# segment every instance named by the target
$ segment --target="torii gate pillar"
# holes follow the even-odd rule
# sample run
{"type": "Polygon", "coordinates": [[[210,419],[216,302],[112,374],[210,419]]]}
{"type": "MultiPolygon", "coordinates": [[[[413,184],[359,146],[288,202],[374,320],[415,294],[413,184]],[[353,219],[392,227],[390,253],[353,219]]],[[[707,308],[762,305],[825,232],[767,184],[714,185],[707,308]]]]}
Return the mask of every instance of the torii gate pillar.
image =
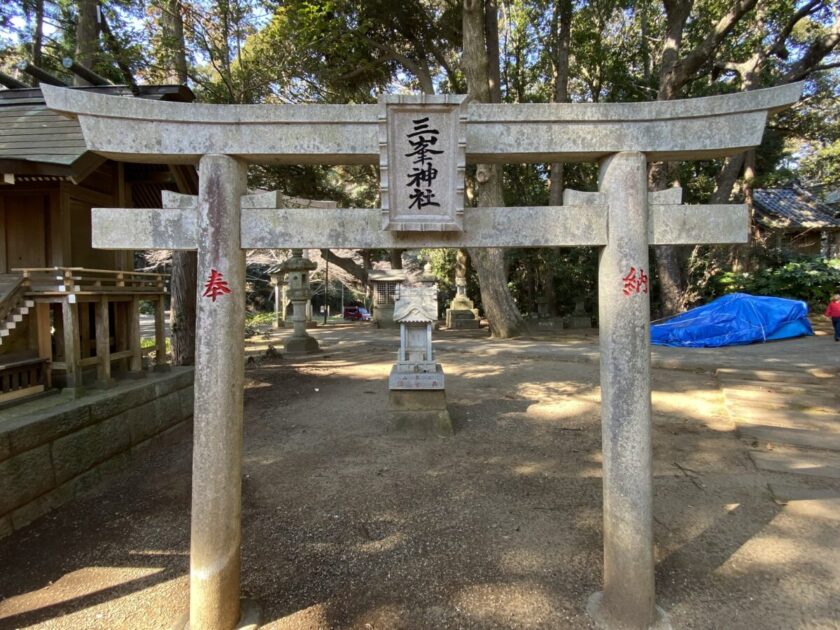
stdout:
{"type": "Polygon", "coordinates": [[[197,218],[198,254],[198,278],[192,491],[190,570],[190,607],[189,628],[235,628],[240,619],[241,474],[243,440],[244,347],[240,334],[230,332],[244,330],[245,308],[245,253],[240,244],[241,198],[246,191],[246,164],[227,155],[205,155],[200,160],[200,183],[197,218]]]}
{"type": "Polygon", "coordinates": [[[646,176],[646,156],[642,153],[624,152],[605,158],[600,165],[599,190],[608,205],[608,244],[601,250],[598,275],[603,479],[604,567],[603,590],[589,598],[588,612],[600,627],[645,629],[657,626],[657,619],[667,628],[667,617],[655,604],[652,514],[653,493],[649,323],[650,319],[648,228],[648,194],[646,176]]]}

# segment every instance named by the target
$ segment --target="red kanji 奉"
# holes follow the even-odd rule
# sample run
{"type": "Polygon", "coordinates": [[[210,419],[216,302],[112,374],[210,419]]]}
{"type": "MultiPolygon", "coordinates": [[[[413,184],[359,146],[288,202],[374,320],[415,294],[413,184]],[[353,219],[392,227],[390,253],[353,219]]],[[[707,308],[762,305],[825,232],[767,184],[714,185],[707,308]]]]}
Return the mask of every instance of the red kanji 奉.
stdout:
{"type": "Polygon", "coordinates": [[[205,285],[205,289],[202,295],[204,297],[210,297],[213,302],[215,302],[217,297],[222,295],[231,293],[231,290],[227,283],[223,278],[223,274],[215,269],[211,269],[211,273],[209,278],[205,285]]]}

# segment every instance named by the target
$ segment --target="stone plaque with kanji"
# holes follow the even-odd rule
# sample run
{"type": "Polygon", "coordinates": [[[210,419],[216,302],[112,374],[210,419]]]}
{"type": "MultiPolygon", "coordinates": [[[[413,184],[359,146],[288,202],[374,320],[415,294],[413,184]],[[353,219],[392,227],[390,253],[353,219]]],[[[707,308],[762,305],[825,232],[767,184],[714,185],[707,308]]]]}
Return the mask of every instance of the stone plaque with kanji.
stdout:
{"type": "Polygon", "coordinates": [[[466,110],[460,107],[466,97],[462,95],[388,95],[381,98],[380,129],[381,204],[383,216],[383,228],[395,231],[461,231],[464,205],[464,182],[466,131],[466,110]]]}

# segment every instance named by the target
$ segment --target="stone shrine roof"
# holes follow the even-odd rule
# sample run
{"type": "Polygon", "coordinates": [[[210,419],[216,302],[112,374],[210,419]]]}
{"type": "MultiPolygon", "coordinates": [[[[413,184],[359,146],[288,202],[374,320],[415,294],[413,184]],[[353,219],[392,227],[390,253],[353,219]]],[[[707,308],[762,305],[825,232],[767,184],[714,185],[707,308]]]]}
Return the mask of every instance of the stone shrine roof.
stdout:
{"type": "Polygon", "coordinates": [[[425,323],[437,321],[438,313],[438,290],[436,286],[428,287],[403,287],[400,290],[399,298],[395,301],[393,318],[395,322],[406,323],[425,323]]]}

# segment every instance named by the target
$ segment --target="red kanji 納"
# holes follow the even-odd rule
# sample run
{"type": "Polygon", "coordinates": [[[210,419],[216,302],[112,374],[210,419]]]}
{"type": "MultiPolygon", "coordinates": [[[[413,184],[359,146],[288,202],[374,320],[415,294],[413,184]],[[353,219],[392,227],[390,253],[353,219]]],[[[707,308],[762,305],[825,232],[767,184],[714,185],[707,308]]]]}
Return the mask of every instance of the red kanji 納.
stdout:
{"type": "Polygon", "coordinates": [[[211,273],[209,278],[205,285],[205,289],[202,295],[204,297],[210,297],[213,302],[215,302],[217,297],[222,295],[231,293],[231,290],[227,283],[223,278],[223,274],[215,269],[211,269],[211,273]]]}
{"type": "Polygon", "coordinates": [[[649,286],[648,277],[642,268],[638,270],[634,267],[631,267],[628,273],[622,278],[623,282],[623,292],[625,296],[642,293],[648,293],[649,286]]]}

